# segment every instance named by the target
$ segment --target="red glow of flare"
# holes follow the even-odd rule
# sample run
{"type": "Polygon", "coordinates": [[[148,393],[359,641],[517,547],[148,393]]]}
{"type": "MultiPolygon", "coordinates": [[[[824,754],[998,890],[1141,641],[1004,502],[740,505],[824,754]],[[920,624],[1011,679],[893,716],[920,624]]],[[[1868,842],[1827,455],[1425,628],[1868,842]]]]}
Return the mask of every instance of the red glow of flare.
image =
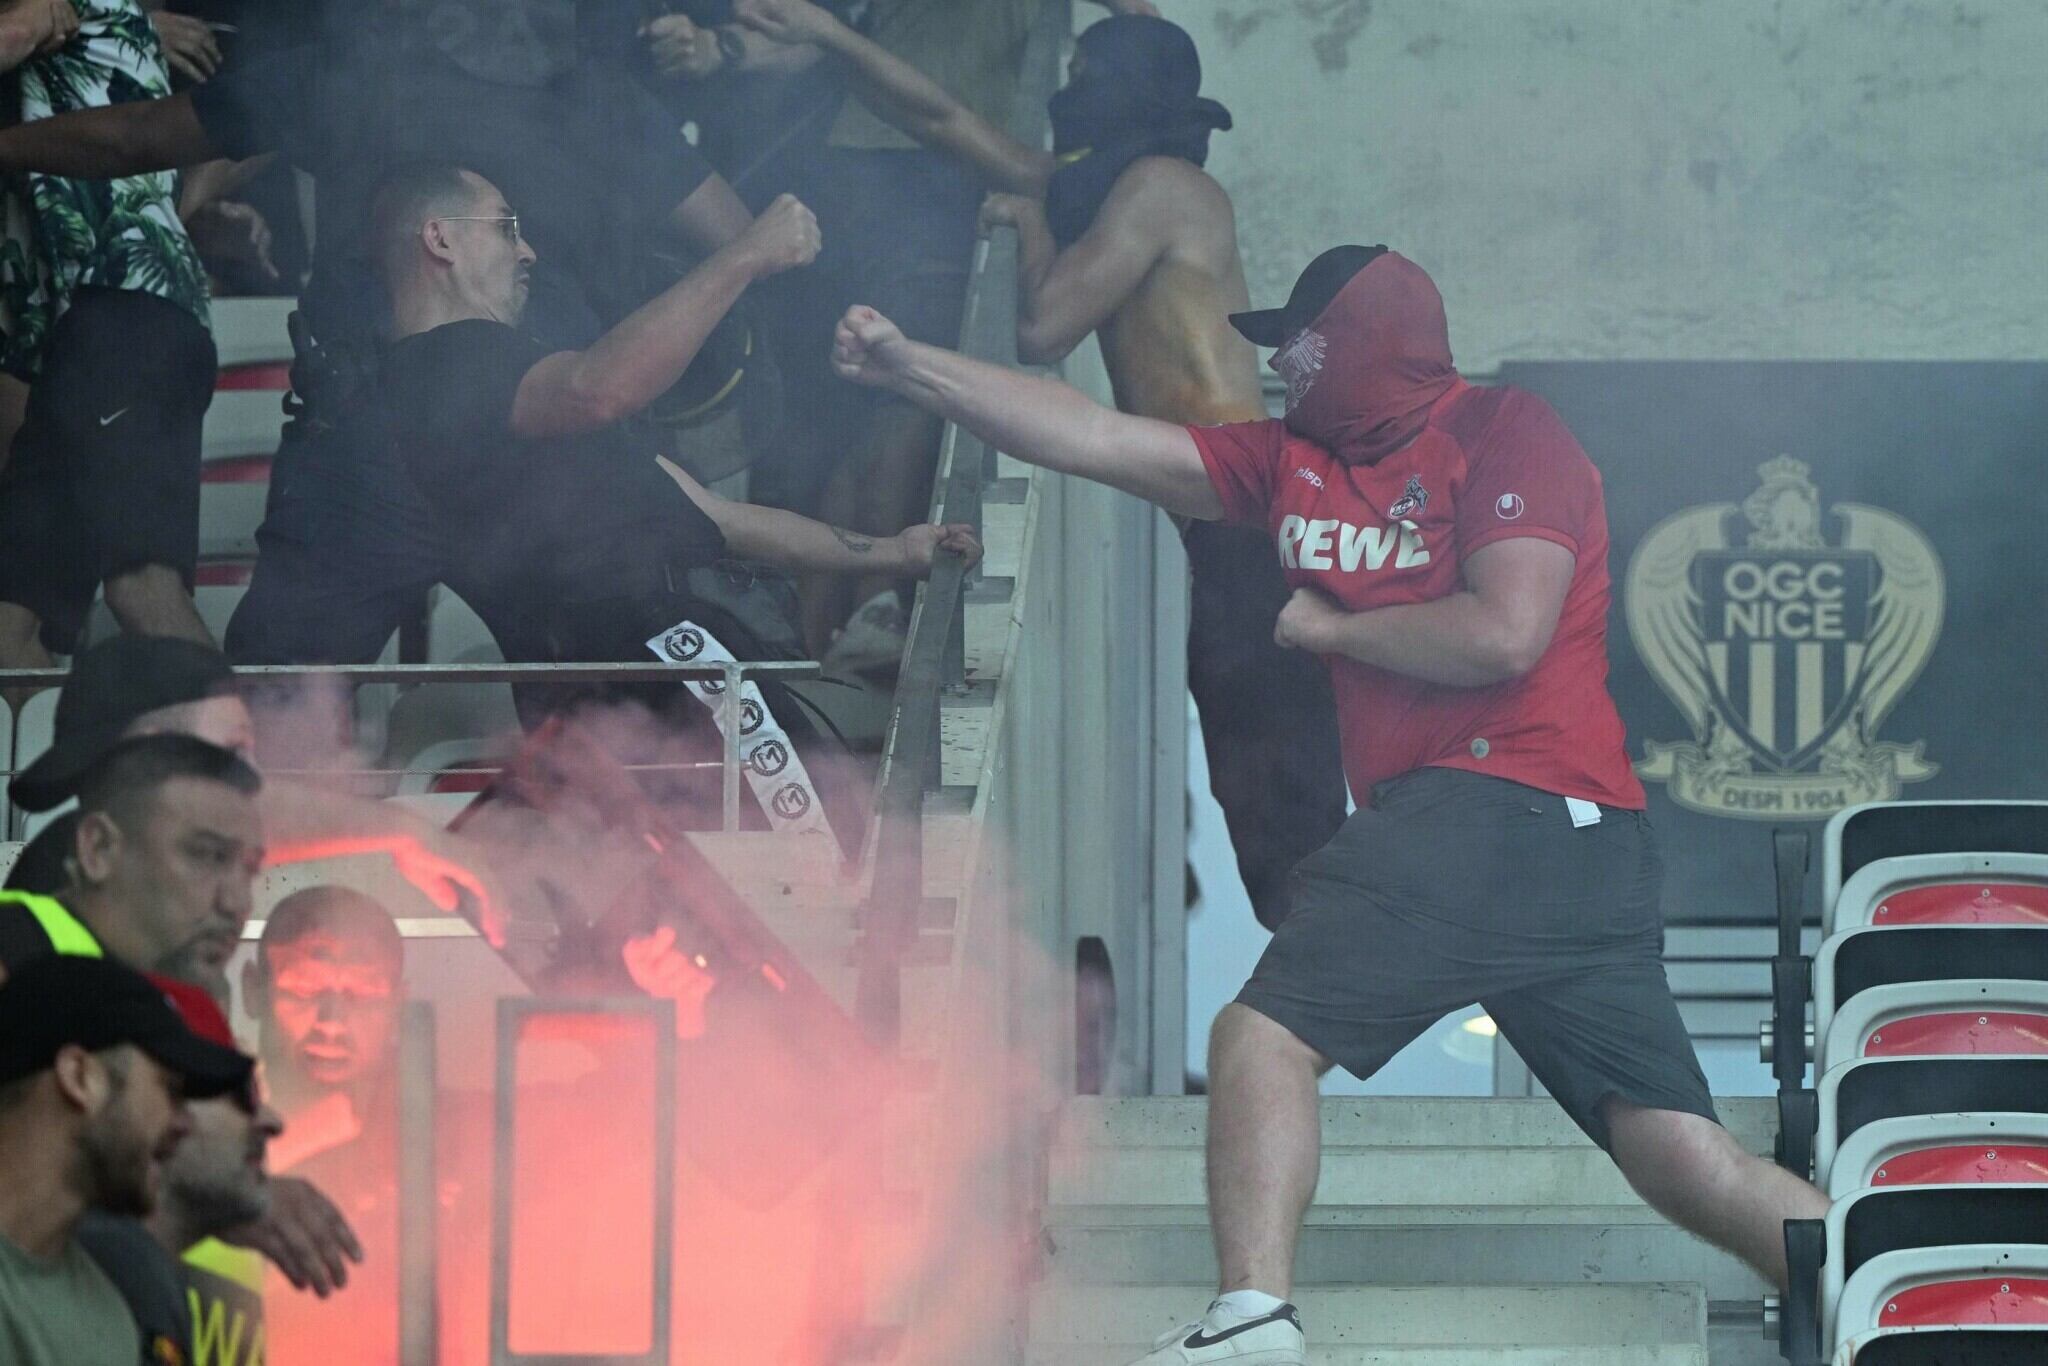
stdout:
{"type": "Polygon", "coordinates": [[[768,963],[763,963],[760,969],[762,976],[776,991],[781,992],[788,990],[786,981],[773,965],[768,963]]]}
{"type": "Polygon", "coordinates": [[[389,855],[397,872],[443,913],[456,913],[460,905],[460,892],[467,892],[477,903],[481,932],[494,949],[505,947],[504,918],[479,877],[467,867],[427,849],[416,837],[408,835],[380,835],[357,837],[341,837],[283,844],[269,849],[265,859],[266,868],[365,854],[389,855]]]}

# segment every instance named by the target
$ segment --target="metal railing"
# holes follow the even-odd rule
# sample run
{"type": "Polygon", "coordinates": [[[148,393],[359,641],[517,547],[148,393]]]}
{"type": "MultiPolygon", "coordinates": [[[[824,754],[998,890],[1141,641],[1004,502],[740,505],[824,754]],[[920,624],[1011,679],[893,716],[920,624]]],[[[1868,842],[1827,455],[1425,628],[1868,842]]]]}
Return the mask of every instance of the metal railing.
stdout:
{"type": "MultiPolygon", "coordinates": [[[[348,689],[378,684],[417,685],[502,683],[558,686],[722,680],[724,697],[737,697],[744,681],[766,677],[788,680],[818,676],[820,667],[815,661],[731,661],[704,663],[508,663],[237,666],[232,672],[244,686],[326,680],[348,689]]],[[[739,830],[741,770],[740,725],[722,726],[721,785],[721,828],[728,832],[739,830]]],[[[0,670],[0,691],[60,688],[69,678],[66,670],[0,670]]]]}
{"type": "MultiPolygon", "coordinates": [[[[965,686],[965,605],[976,576],[955,553],[940,554],[915,606],[893,700],[890,728],[874,796],[868,862],[872,873],[869,896],[860,916],[855,1016],[872,1039],[889,1046],[897,1041],[900,1025],[900,975],[905,955],[916,935],[924,894],[922,814],[926,795],[940,785],[940,721],[945,692],[965,686]]],[[[1017,233],[1003,227],[978,244],[964,304],[959,349],[963,354],[1004,366],[1015,366],[1017,233]]],[[[1046,134],[1046,100],[1058,84],[1058,61],[1072,23],[1069,0],[1044,0],[1029,36],[1010,130],[1021,142],[1040,146],[1046,134]]],[[[996,452],[978,437],[949,422],[942,436],[933,520],[982,528],[982,493],[994,470],[996,452]]]]}

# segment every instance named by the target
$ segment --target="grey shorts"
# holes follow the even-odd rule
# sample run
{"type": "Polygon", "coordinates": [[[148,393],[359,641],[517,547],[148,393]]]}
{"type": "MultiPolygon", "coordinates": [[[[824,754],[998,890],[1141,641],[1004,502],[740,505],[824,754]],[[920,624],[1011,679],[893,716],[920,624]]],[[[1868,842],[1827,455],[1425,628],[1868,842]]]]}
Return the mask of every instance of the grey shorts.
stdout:
{"type": "Polygon", "coordinates": [[[1711,1096],[1663,973],[1659,893],[1663,866],[1645,813],[1603,806],[1599,823],[1574,829],[1562,798],[1521,784],[1459,770],[1428,767],[1379,785],[1373,808],[1356,811],[1330,843],[1297,865],[1291,882],[1292,908],[1236,1000],[1282,1025],[1327,1058],[1363,1079],[1447,1013],[1478,1002],[1581,1129],[1604,1148],[1609,1144],[1600,1109],[1608,1098],[1715,1118],[1711,1096]]]}

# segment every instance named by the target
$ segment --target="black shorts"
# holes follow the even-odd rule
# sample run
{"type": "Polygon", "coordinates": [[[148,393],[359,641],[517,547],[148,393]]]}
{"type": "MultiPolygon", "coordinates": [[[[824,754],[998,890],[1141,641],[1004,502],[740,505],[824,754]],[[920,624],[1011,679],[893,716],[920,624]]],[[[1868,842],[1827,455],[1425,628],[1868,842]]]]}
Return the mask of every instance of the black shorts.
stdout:
{"type": "Polygon", "coordinates": [[[297,420],[287,426],[273,464],[264,520],[257,533],[258,560],[248,589],[229,623],[223,647],[236,664],[360,664],[376,660],[395,631],[423,606],[427,591],[448,577],[450,550],[424,495],[388,443],[355,441],[328,425],[297,420]]]}
{"type": "Polygon", "coordinates": [[[1223,813],[1241,876],[1259,922],[1276,929],[1289,907],[1289,878],[1296,865],[1332,840],[1346,820],[1347,790],[1334,703],[1326,666],[1311,653],[1279,647],[1273,640],[1275,622],[1291,594],[1265,531],[1210,521],[1189,524],[1183,538],[1192,572],[1187,658],[1188,684],[1200,716],[1210,787],[1223,813]]]}
{"type": "Polygon", "coordinates": [[[1640,1106],[1715,1117],[1711,1096],[1664,974],[1659,894],[1663,867],[1645,813],[1602,806],[1600,822],[1574,829],[1562,798],[1519,784],[1453,769],[1429,768],[1380,784],[1373,808],[1356,811],[1333,841],[1296,869],[1291,910],[1237,1000],[1275,1021],[1332,1061],[1365,1078],[1448,1012],[1479,1002],[1531,1069],[1590,1138],[1608,1147],[1601,1105],[1616,1096],[1640,1106]]]}
{"type": "Polygon", "coordinates": [[[197,560],[202,427],[215,382],[216,354],[211,335],[189,311],[160,297],[133,291],[84,286],[52,329],[10,459],[0,478],[0,600],[24,606],[40,619],[43,643],[55,653],[73,653],[96,590],[107,579],[149,564],[175,569],[190,588],[197,560]]]}

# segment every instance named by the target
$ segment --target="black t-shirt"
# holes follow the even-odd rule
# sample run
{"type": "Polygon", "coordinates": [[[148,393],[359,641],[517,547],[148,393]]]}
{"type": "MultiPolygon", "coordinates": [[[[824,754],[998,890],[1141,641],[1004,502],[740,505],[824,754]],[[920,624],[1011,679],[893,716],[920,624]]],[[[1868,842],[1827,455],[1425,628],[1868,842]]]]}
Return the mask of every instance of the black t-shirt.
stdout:
{"type": "Polygon", "coordinates": [[[514,86],[479,79],[429,47],[366,40],[309,45],[263,53],[231,65],[191,92],[195,112],[213,145],[237,160],[271,150],[316,178],[317,245],[312,276],[300,302],[315,336],[327,344],[359,343],[377,334],[383,309],[364,248],[369,201],[382,175],[397,165],[430,160],[477,171],[503,191],[538,257],[524,326],[559,347],[583,347],[642,301],[640,262],[671,211],[703,183],[711,169],[683,139],[676,121],[632,79],[609,65],[585,60],[543,87],[514,86]]]}
{"type": "Polygon", "coordinates": [[[464,597],[477,588],[501,597],[533,595],[555,603],[642,596],[673,583],[673,571],[711,563],[724,552],[723,538],[713,522],[655,462],[655,452],[634,439],[634,428],[622,424],[573,437],[529,440],[511,433],[514,398],[524,375],[555,348],[498,322],[466,319],[392,343],[382,357],[371,418],[377,439],[391,441],[447,529],[464,597]]]}
{"type": "Polygon", "coordinates": [[[125,1300],[139,1330],[145,1363],[192,1362],[193,1338],[185,1275],[177,1259],[164,1249],[138,1220],[90,1210],[79,1220],[75,1236],[125,1300]]]}

